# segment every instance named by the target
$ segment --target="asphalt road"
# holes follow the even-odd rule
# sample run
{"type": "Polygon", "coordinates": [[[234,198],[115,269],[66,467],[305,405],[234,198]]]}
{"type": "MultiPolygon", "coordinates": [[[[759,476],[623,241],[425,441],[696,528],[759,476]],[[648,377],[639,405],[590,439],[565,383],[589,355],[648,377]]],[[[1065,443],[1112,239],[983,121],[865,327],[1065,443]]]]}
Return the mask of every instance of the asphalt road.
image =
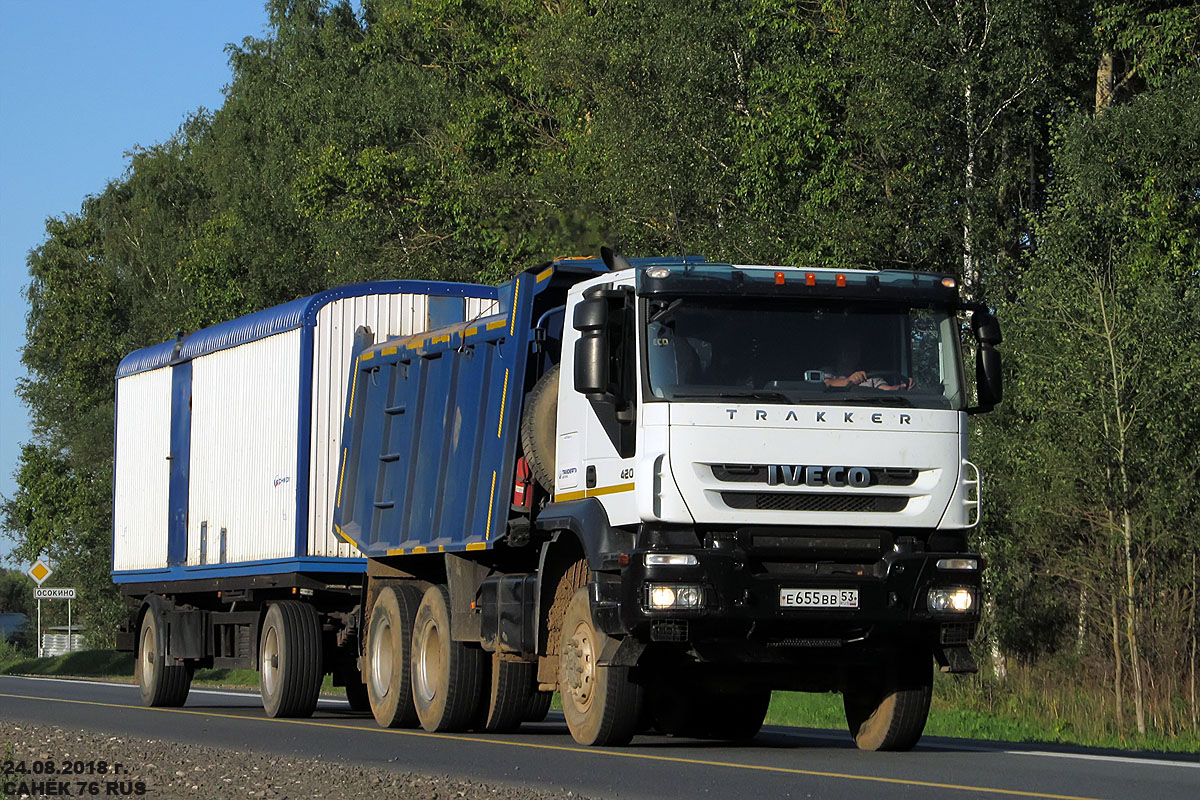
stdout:
{"type": "Polygon", "coordinates": [[[352,713],[341,699],[322,699],[312,720],[274,720],[266,717],[256,694],[194,688],[184,709],[141,708],[135,686],[0,676],[0,719],[23,720],[119,735],[170,740],[322,760],[334,764],[364,763],[432,774],[448,774],[483,782],[517,783],[573,791],[588,797],[697,800],[701,798],[985,798],[1200,798],[1200,758],[1174,755],[1132,755],[1117,752],[927,737],[910,753],[869,753],[856,750],[844,732],[770,726],[748,745],[733,746],[651,736],[638,737],[630,748],[578,748],[559,715],[506,736],[431,734],[421,731],[379,729],[369,715],[352,713]]]}

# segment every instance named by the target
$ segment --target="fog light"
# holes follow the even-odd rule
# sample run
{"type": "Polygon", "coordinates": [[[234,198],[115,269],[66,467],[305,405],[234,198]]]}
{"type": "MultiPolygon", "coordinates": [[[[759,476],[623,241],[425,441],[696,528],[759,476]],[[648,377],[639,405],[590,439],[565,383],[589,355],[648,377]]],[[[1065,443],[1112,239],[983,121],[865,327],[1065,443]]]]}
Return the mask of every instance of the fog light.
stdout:
{"type": "Polygon", "coordinates": [[[647,553],[646,553],[644,557],[644,562],[646,566],[694,566],[698,564],[696,556],[692,554],[647,553]]]}
{"type": "Polygon", "coordinates": [[[973,610],[975,603],[973,590],[966,588],[931,589],[928,594],[928,606],[931,611],[961,613],[973,610]]]}
{"type": "Polygon", "coordinates": [[[694,609],[701,608],[704,604],[704,590],[702,586],[691,584],[678,585],[646,584],[646,595],[648,607],[655,610],[678,609],[694,609]]]}

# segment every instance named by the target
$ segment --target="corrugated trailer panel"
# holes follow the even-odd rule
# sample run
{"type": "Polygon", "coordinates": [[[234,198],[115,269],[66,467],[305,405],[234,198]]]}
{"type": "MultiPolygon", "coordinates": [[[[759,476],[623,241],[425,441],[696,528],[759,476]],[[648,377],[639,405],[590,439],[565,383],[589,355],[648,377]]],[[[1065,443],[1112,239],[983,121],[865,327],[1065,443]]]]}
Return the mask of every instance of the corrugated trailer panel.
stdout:
{"type": "Polygon", "coordinates": [[[314,556],[356,557],[359,551],[332,532],[332,514],[340,457],[341,422],[344,416],[354,337],[357,327],[365,325],[373,331],[375,341],[382,341],[390,337],[406,336],[426,328],[426,296],[408,293],[354,297],[333,301],[319,310],[313,336],[313,377],[309,495],[309,521],[307,553],[314,556]]]}
{"type": "Polygon", "coordinates": [[[286,558],[294,556],[297,503],[297,441],[301,329],[297,329],[200,357],[192,362],[192,420],[188,528],[188,566],[286,558]]]}
{"type": "Polygon", "coordinates": [[[300,570],[355,570],[362,564],[357,550],[332,534],[331,508],[339,463],[340,433],[356,328],[366,324],[377,339],[424,331],[432,324],[458,323],[496,305],[494,287],[418,281],[391,281],[342,287],[268,309],[129,354],[118,368],[117,456],[114,471],[114,579],[117,583],[300,570]]]}
{"type": "Polygon", "coordinates": [[[170,369],[161,369],[130,376],[117,383],[117,407],[120,415],[131,423],[117,426],[115,446],[113,540],[114,569],[131,570],[165,568],[167,564],[167,539],[164,528],[168,513],[171,395],[172,378],[170,369]]]}

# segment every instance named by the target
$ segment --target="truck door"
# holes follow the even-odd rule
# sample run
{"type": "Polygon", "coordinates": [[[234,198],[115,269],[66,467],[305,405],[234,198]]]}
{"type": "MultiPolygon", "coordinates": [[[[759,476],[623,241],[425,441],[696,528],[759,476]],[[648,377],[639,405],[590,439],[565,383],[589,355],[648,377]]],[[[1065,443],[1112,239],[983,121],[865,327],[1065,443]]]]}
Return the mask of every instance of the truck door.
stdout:
{"type": "Polygon", "coordinates": [[[636,451],[637,345],[635,308],[632,286],[609,286],[591,288],[567,310],[567,322],[578,321],[574,312],[580,302],[593,304],[591,318],[583,333],[573,324],[564,325],[563,370],[559,391],[556,468],[556,502],[594,496],[604,505],[612,525],[629,524],[638,521],[634,490],[636,478],[634,467],[636,451]],[[603,391],[586,393],[579,391],[577,364],[582,340],[588,338],[600,340],[590,352],[605,362],[599,371],[607,378],[603,391]]]}

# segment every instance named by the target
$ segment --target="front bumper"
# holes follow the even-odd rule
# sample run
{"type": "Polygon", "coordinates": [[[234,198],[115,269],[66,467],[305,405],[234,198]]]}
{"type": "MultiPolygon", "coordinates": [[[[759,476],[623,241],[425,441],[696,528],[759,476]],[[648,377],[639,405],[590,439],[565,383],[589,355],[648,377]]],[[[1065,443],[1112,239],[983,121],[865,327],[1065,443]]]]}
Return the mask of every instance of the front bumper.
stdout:
{"type": "Polygon", "coordinates": [[[599,624],[610,633],[629,635],[643,642],[676,642],[700,646],[728,641],[753,642],[769,647],[834,647],[870,640],[923,637],[934,647],[964,647],[972,638],[979,619],[981,569],[939,569],[939,559],[972,559],[980,567],[983,562],[978,554],[938,553],[897,549],[868,564],[804,564],[780,571],[765,572],[741,551],[703,548],[670,552],[695,556],[695,565],[645,566],[645,550],[628,554],[627,564],[614,573],[597,576],[595,612],[599,624]],[[779,594],[786,589],[857,590],[857,608],[781,607],[779,594]],[[655,609],[649,604],[649,585],[702,586],[703,604],[696,608],[655,609]],[[934,612],[927,605],[931,588],[964,588],[973,592],[974,602],[970,610],[934,612]]]}

